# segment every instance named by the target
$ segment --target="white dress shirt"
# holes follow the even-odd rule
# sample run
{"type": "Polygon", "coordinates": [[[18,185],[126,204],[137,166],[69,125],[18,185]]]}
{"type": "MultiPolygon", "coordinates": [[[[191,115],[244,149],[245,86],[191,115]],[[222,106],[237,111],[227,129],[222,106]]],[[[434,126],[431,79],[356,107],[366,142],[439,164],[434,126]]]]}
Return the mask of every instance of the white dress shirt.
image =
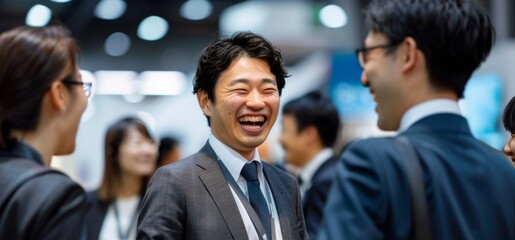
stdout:
{"type": "MultiPolygon", "coordinates": [[[[225,145],[221,142],[213,135],[211,135],[208,140],[213,150],[228,170],[231,175],[236,181],[247,198],[248,200],[248,193],[246,181],[241,175],[241,171],[246,163],[248,162],[243,156],[225,145]]],[[[278,214],[272,194],[263,173],[263,168],[259,154],[256,148],[252,161],[258,161],[258,177],[261,190],[268,204],[273,219],[273,225],[272,227],[274,240],[283,240],[278,214]]],[[[257,240],[259,239],[257,231],[254,226],[250,217],[238,196],[232,186],[228,183],[244,223],[248,236],[250,240],[257,240]]]]}
{"type": "Polygon", "coordinates": [[[408,129],[412,125],[419,120],[430,115],[441,113],[449,113],[454,114],[461,115],[459,107],[458,102],[448,99],[435,99],[420,103],[412,107],[406,111],[401,119],[400,126],[398,132],[402,132],[408,129]]]}

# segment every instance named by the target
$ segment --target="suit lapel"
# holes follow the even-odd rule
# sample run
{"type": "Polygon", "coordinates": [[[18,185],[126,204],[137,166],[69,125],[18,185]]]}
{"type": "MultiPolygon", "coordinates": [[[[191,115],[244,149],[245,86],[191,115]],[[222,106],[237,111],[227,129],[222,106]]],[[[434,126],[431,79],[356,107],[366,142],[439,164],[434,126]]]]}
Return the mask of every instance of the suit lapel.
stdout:
{"type": "Polygon", "coordinates": [[[311,196],[312,196],[311,192],[313,191],[313,185],[319,181],[319,178],[323,178],[322,174],[326,173],[326,168],[329,168],[334,166],[336,159],[336,155],[333,155],[322,163],[313,175],[310,181],[311,181],[311,186],[307,190],[303,196],[304,196],[303,201],[302,200],[303,205],[304,214],[306,213],[306,208],[304,208],[306,206],[308,206],[312,198],[311,196]]]}
{"type": "Polygon", "coordinates": [[[213,199],[229,229],[234,239],[247,239],[248,237],[242,218],[227,182],[219,166],[216,161],[218,161],[216,155],[208,143],[199,151],[198,161],[197,165],[206,171],[199,173],[200,179],[213,199]]]}
{"type": "Polygon", "coordinates": [[[288,205],[292,204],[287,194],[289,191],[285,186],[285,184],[272,184],[275,183],[282,183],[283,181],[277,173],[273,168],[273,166],[269,166],[268,164],[264,163],[264,174],[267,180],[269,188],[270,188],[273,196],[274,201],[279,217],[283,239],[298,239],[298,236],[291,236],[296,233],[291,230],[291,224],[290,220],[296,219],[296,217],[290,215],[293,214],[287,210],[292,208],[288,205]],[[281,201],[277,200],[281,199],[281,201]]]}

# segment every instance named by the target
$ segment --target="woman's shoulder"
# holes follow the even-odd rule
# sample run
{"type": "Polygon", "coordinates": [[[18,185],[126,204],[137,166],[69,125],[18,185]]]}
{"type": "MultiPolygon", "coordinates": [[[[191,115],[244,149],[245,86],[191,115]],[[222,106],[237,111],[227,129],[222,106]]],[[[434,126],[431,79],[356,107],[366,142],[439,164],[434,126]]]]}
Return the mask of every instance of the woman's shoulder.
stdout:
{"type": "Polygon", "coordinates": [[[48,169],[44,173],[34,177],[19,187],[20,194],[27,193],[25,194],[41,197],[38,199],[47,198],[56,199],[56,200],[61,198],[70,200],[75,197],[80,198],[86,200],[86,195],[84,189],[76,182],[64,173],[58,170],[52,169],[48,169]]]}
{"type": "MultiPolygon", "coordinates": [[[[43,166],[34,165],[26,168],[24,173],[28,173],[35,170],[41,170],[36,174],[28,174],[32,177],[23,177],[26,179],[17,185],[6,201],[5,209],[10,209],[5,212],[6,216],[23,216],[27,219],[38,219],[38,224],[47,224],[44,222],[61,217],[66,216],[71,218],[78,214],[82,216],[87,206],[86,201],[85,192],[81,186],[66,175],[60,171],[43,166]]],[[[16,177],[11,179],[16,182],[16,177]]]]}

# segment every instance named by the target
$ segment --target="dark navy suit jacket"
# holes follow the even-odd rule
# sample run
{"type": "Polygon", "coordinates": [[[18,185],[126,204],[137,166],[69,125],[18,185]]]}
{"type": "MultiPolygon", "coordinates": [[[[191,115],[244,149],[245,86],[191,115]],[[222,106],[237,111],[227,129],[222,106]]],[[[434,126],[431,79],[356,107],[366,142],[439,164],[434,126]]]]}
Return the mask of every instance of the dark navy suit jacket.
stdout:
{"type": "Polygon", "coordinates": [[[334,156],[325,161],[316,171],[311,180],[311,186],[305,193],[303,197],[303,209],[306,227],[310,240],[317,239],[317,233],[320,227],[320,224],[323,218],[323,211],[332,182],[336,174],[335,164],[336,166],[336,157],[334,156]]]}
{"type": "MultiPolygon", "coordinates": [[[[504,156],[476,139],[472,136],[465,118],[454,114],[436,114],[421,119],[401,134],[410,140],[419,158],[424,172],[427,201],[432,231],[434,239],[515,239],[515,170],[504,156]]],[[[405,168],[402,161],[400,151],[391,138],[374,138],[357,141],[350,146],[339,161],[337,167],[337,175],[331,189],[325,211],[325,218],[319,233],[319,239],[412,239],[412,215],[410,207],[410,192],[405,168]]]]}

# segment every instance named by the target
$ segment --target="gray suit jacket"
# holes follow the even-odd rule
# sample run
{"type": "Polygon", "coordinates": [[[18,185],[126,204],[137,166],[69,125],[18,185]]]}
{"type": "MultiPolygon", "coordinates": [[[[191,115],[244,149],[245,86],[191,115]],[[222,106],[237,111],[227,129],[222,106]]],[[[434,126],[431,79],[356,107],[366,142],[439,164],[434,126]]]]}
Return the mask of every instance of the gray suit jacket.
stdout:
{"type": "MultiPolygon", "coordinates": [[[[244,224],[228,184],[220,167],[216,155],[208,142],[199,152],[175,163],[162,167],[155,173],[150,182],[146,193],[144,197],[138,223],[138,239],[248,239],[244,224]]],[[[292,176],[269,164],[263,162],[264,174],[269,184],[278,211],[283,239],[307,239],[307,234],[305,228],[300,195],[296,181],[292,176]]]]}

